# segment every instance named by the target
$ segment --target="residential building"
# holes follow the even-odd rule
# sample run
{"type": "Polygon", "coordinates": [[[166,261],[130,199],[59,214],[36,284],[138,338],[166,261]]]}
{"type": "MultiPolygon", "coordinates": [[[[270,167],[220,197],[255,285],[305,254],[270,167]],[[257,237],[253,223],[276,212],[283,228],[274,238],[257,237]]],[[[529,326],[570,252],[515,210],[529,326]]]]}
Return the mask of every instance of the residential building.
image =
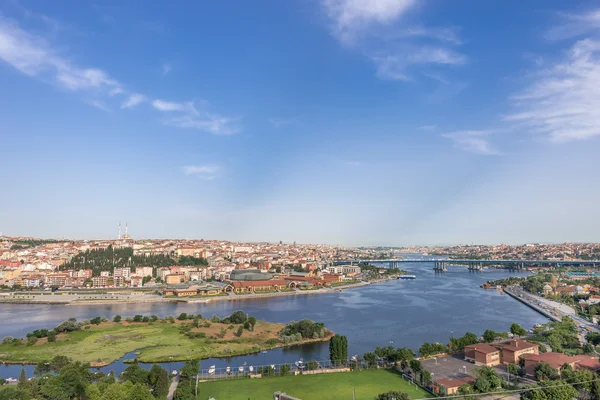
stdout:
{"type": "Polygon", "coordinates": [[[177,284],[184,283],[187,281],[185,274],[181,272],[176,272],[178,273],[173,273],[166,275],[165,276],[164,280],[167,285],[177,284]]]}
{"type": "Polygon", "coordinates": [[[45,286],[54,286],[61,287],[66,286],[66,281],[69,276],[67,273],[54,273],[46,276],[45,282],[45,286]]]}
{"type": "Polygon", "coordinates": [[[568,364],[574,369],[587,369],[594,372],[600,370],[600,363],[596,357],[585,355],[570,356],[562,353],[548,352],[547,353],[533,354],[523,354],[520,358],[524,360],[525,365],[526,375],[530,377],[535,377],[535,366],[539,363],[547,363],[552,367],[559,371],[564,364],[568,364]]]}
{"type": "Polygon", "coordinates": [[[123,267],[121,268],[114,268],[113,272],[113,276],[116,277],[122,277],[126,280],[129,280],[131,275],[131,269],[128,267],[123,267]]]}
{"type": "Polygon", "coordinates": [[[136,267],[135,270],[135,275],[137,275],[143,277],[149,276],[152,277],[153,275],[153,269],[154,268],[145,266],[146,267],[136,267]]]}
{"type": "Polygon", "coordinates": [[[286,281],[282,279],[270,279],[272,280],[252,281],[232,281],[231,285],[236,293],[250,293],[264,291],[276,291],[281,289],[287,287],[286,281]]]}
{"type": "Polygon", "coordinates": [[[109,277],[101,275],[102,276],[93,277],[91,278],[93,287],[105,287],[107,286],[109,277]]]}

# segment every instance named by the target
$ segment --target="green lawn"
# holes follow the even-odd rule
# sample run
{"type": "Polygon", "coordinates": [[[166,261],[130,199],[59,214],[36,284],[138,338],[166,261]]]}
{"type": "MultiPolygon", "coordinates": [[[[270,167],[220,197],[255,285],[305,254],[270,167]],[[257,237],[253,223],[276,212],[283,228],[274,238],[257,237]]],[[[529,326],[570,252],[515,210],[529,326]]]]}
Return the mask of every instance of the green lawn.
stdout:
{"type": "Polygon", "coordinates": [[[423,390],[412,385],[405,381],[396,372],[387,370],[369,370],[326,374],[263,378],[259,379],[232,380],[202,383],[198,387],[198,400],[206,400],[213,397],[217,400],[254,400],[273,399],[273,392],[280,391],[303,400],[352,400],[354,388],[357,400],[372,400],[380,393],[395,390],[408,393],[414,399],[433,397],[423,390]]]}

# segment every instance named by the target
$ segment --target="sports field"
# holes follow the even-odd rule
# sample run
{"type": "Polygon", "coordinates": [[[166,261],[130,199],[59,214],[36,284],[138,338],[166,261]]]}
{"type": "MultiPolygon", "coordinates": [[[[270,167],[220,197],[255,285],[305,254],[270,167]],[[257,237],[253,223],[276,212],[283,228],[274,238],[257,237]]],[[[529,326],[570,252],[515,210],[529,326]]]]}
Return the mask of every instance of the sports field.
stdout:
{"type": "Polygon", "coordinates": [[[207,400],[211,398],[218,400],[257,400],[272,399],[274,391],[280,391],[304,400],[353,400],[353,389],[355,390],[356,400],[373,400],[379,393],[394,390],[408,393],[414,399],[433,397],[423,390],[409,383],[400,377],[396,372],[385,370],[367,370],[326,374],[263,378],[259,379],[231,380],[214,382],[200,383],[198,387],[198,400],[207,400]]]}

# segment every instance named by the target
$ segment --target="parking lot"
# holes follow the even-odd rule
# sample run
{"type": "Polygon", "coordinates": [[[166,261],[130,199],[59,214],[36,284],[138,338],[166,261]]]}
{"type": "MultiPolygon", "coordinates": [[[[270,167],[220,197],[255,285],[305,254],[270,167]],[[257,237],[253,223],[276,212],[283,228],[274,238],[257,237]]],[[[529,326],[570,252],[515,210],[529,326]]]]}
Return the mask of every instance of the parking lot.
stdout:
{"type": "Polygon", "coordinates": [[[436,380],[445,378],[450,379],[460,377],[464,377],[468,375],[473,376],[477,368],[474,364],[464,360],[464,354],[456,354],[458,355],[446,356],[424,360],[422,362],[423,367],[432,374],[432,380],[436,380]]]}

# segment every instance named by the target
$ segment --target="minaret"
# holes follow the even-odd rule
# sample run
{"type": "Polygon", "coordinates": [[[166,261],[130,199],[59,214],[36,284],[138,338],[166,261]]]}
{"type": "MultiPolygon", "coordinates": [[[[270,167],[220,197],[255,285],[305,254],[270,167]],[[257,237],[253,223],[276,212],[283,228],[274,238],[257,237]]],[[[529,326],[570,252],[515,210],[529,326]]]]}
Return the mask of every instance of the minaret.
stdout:
{"type": "Polygon", "coordinates": [[[128,233],[128,224],[126,221],[125,236],[127,238],[129,238],[128,233]]]}
{"type": "Polygon", "coordinates": [[[118,240],[122,239],[121,238],[121,223],[119,220],[118,231],[118,240]]]}

